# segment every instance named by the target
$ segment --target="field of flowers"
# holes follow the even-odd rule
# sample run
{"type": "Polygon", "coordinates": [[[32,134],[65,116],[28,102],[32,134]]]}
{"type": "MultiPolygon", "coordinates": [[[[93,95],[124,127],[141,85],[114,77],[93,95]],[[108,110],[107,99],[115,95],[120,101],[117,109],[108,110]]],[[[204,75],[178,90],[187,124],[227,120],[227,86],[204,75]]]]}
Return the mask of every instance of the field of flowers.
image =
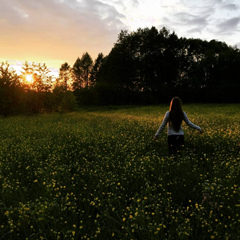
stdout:
{"type": "Polygon", "coordinates": [[[184,123],[185,139],[185,147],[182,156],[174,159],[168,156],[166,131],[154,143],[152,139],[160,124],[165,113],[168,109],[167,105],[143,107],[81,109],[77,112],[66,114],[56,114],[5,118],[0,119],[0,240],[12,239],[47,239],[141,239],[240,239],[240,117],[240,105],[185,105],[184,109],[192,122],[202,127],[204,134],[199,135],[197,131],[189,128],[184,123]]]}

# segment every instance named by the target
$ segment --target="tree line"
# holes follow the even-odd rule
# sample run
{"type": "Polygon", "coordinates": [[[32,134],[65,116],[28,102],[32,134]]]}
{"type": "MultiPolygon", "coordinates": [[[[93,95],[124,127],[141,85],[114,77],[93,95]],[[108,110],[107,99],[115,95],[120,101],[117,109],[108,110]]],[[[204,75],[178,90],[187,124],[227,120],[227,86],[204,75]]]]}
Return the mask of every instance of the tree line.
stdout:
{"type": "Polygon", "coordinates": [[[123,31],[119,33],[117,41],[108,55],[99,54],[95,60],[86,52],[71,66],[66,62],[61,65],[58,78],[54,80],[45,64],[24,63],[20,76],[10,68],[8,62],[0,64],[0,115],[6,116],[12,114],[27,113],[32,114],[41,112],[58,111],[71,111],[80,105],[105,105],[128,104],[156,104],[169,101],[176,94],[186,102],[239,102],[238,91],[240,87],[240,75],[239,71],[240,61],[240,50],[236,47],[229,46],[225,43],[216,40],[206,41],[206,40],[178,37],[175,32],[171,32],[165,28],[158,30],[153,27],[138,30],[133,32],[123,31]],[[27,75],[32,75],[32,82],[27,82],[27,75]]]}
{"type": "Polygon", "coordinates": [[[110,53],[106,58],[100,70],[96,85],[98,93],[102,93],[101,98],[104,103],[143,104],[149,104],[165,102],[170,100],[173,96],[177,95],[185,101],[198,102],[239,102],[238,91],[240,88],[240,53],[238,48],[229,46],[222,42],[216,40],[206,41],[199,39],[195,39],[179,38],[174,32],[170,33],[166,28],[162,28],[159,32],[154,26],[150,29],[140,29],[135,32],[122,31],[119,35],[118,40],[110,53]]]}

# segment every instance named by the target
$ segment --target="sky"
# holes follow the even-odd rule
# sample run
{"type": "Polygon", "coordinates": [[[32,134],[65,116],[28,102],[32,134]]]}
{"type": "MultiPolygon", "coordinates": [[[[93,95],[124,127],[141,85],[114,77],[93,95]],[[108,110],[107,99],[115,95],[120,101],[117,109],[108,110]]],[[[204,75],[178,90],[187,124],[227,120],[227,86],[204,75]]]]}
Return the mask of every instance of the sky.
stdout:
{"type": "Polygon", "coordinates": [[[229,45],[240,47],[240,0],[0,0],[0,63],[6,61],[16,69],[20,67],[23,62],[45,63],[50,70],[57,72],[62,64],[66,62],[72,66],[78,57],[80,58],[87,51],[94,61],[99,53],[108,55],[116,42],[119,34],[121,30],[135,31],[139,28],[150,28],[153,26],[160,30],[165,27],[171,32],[175,32],[178,37],[194,38],[198,38],[209,41],[213,39],[224,42],[229,45]]]}

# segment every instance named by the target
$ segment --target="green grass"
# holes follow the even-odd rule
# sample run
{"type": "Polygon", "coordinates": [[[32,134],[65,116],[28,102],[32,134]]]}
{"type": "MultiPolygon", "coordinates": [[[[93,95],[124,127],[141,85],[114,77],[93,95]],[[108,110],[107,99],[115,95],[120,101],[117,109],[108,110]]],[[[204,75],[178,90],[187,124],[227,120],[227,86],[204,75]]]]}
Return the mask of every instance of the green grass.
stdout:
{"type": "Polygon", "coordinates": [[[12,117],[0,120],[0,240],[11,239],[140,239],[239,239],[240,211],[240,125],[240,105],[184,105],[190,121],[202,127],[204,134],[200,135],[194,130],[184,126],[185,136],[185,148],[181,158],[173,159],[168,156],[166,130],[155,143],[152,139],[169,107],[167,105],[143,107],[84,108],[75,113],[42,115],[30,117],[12,117]]]}

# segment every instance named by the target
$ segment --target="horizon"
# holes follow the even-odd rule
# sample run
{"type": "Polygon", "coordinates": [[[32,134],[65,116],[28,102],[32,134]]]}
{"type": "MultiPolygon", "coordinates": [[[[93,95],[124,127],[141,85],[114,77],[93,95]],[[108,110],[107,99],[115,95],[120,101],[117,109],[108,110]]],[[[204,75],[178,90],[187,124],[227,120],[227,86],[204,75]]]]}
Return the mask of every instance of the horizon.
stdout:
{"type": "MultiPolygon", "coordinates": [[[[18,75],[21,75],[21,71],[23,70],[22,67],[25,62],[32,63],[34,62],[25,61],[23,62],[15,60],[8,60],[6,61],[9,65],[11,69],[12,68],[18,75]]],[[[55,68],[48,67],[47,65],[46,65],[49,70],[50,70],[50,74],[55,78],[57,78],[59,75],[59,69],[55,68]]],[[[45,64],[43,63],[36,63],[39,64],[45,64]]]]}

